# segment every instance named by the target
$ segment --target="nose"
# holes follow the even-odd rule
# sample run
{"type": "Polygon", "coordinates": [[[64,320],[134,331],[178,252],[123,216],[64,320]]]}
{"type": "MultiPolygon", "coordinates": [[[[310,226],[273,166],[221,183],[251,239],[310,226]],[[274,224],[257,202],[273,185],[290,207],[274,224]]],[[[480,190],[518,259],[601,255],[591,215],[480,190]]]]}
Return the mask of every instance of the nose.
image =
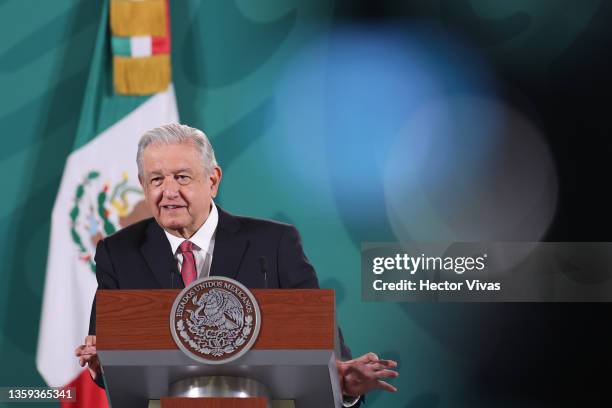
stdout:
{"type": "Polygon", "coordinates": [[[179,195],[179,185],[176,180],[172,177],[168,177],[164,180],[163,189],[163,193],[165,198],[172,199],[177,198],[179,195]]]}

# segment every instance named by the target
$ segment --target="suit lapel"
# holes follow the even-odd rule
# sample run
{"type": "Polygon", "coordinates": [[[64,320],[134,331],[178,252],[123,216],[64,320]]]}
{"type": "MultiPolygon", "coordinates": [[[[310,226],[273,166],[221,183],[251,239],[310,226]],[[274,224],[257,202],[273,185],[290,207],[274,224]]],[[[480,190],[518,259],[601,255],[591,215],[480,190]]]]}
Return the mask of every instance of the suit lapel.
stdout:
{"type": "Polygon", "coordinates": [[[217,207],[219,214],[219,221],[216,232],[214,249],[210,275],[223,276],[235,279],[245,252],[249,244],[248,240],[239,235],[240,223],[238,219],[217,207]]]}
{"type": "Polygon", "coordinates": [[[178,273],[178,268],[169,243],[164,233],[162,228],[158,225],[156,221],[152,220],[152,222],[148,225],[144,241],[140,248],[142,254],[147,264],[162,288],[170,288],[174,285],[172,279],[174,274],[178,273]]]}

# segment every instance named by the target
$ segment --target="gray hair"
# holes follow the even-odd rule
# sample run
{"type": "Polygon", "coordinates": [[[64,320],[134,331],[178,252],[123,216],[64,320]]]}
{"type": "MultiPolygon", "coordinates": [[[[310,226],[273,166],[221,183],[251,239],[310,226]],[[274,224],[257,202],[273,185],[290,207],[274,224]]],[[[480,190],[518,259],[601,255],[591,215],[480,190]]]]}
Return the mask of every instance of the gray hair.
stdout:
{"type": "Polygon", "coordinates": [[[152,129],[144,133],[140,139],[136,158],[139,178],[143,176],[143,157],[144,151],[149,145],[156,144],[169,144],[192,143],[199,151],[201,155],[205,174],[210,174],[216,166],[218,166],[213,149],[205,133],[198,129],[187,126],[182,124],[172,123],[152,129]]]}

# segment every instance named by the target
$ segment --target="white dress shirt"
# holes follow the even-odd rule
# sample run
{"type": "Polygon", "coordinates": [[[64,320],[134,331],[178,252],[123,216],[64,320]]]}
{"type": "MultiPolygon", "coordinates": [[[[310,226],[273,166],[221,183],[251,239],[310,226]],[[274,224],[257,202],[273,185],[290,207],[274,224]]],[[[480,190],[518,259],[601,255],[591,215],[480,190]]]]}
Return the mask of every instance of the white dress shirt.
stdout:
{"type": "MultiPolygon", "coordinates": [[[[197,276],[199,278],[209,276],[215,241],[215,234],[218,223],[218,211],[215,204],[211,200],[211,211],[205,222],[189,240],[194,244],[193,251],[196,264],[197,276]]],[[[183,260],[183,256],[178,247],[186,240],[184,238],[175,236],[164,230],[167,238],[171,246],[174,255],[177,261],[178,269],[180,272],[183,260]]]]}

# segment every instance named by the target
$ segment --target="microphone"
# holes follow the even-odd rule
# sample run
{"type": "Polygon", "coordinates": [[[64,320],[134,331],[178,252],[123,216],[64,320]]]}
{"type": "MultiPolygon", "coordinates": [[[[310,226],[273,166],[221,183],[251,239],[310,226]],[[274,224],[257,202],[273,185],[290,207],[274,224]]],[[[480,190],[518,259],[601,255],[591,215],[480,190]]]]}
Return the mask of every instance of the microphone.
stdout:
{"type": "Polygon", "coordinates": [[[268,286],[267,267],[267,258],[263,256],[262,255],[259,259],[260,266],[260,270],[263,275],[264,279],[264,288],[268,290],[268,286]]]}

